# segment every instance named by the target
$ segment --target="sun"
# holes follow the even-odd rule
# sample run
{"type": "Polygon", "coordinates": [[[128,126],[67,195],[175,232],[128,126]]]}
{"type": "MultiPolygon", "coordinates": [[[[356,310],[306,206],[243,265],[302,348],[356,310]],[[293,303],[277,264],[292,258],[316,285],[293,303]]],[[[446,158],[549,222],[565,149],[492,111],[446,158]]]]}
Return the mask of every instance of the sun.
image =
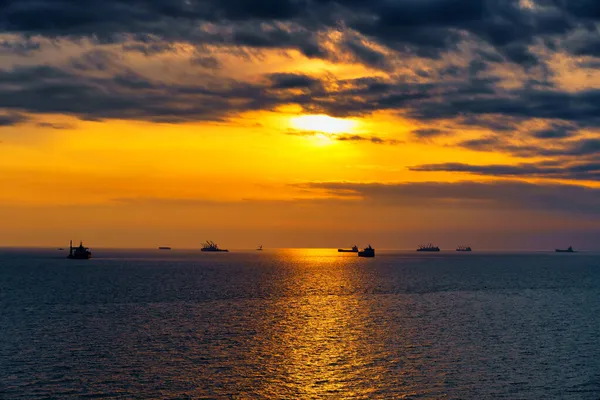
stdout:
{"type": "Polygon", "coordinates": [[[317,115],[304,115],[291,118],[291,124],[293,128],[300,130],[319,132],[331,134],[346,133],[350,133],[354,131],[358,123],[354,120],[331,117],[323,114],[317,115]]]}

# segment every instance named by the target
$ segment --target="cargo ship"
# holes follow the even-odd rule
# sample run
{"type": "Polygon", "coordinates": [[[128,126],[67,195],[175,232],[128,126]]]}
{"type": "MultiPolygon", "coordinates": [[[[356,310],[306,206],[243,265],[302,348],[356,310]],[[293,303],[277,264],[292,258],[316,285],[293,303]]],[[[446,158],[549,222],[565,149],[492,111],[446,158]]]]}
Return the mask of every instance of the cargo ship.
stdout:
{"type": "Polygon", "coordinates": [[[573,246],[569,246],[568,249],[555,249],[555,252],[564,253],[573,253],[575,252],[572,247],[573,246]]]}
{"type": "Polygon", "coordinates": [[[79,243],[81,244],[77,247],[73,247],[72,243],[72,239],[70,242],[70,247],[69,254],[66,258],[73,259],[90,259],[92,254],[89,250],[89,249],[83,246],[82,242],[79,243]]]}
{"type": "Polygon", "coordinates": [[[171,250],[171,247],[165,246],[161,246],[157,248],[160,250],[171,250]]]}
{"type": "Polygon", "coordinates": [[[463,252],[471,252],[472,250],[473,249],[469,246],[458,246],[456,250],[456,251],[463,252]]]}
{"type": "Polygon", "coordinates": [[[347,252],[358,253],[359,251],[358,246],[354,245],[351,249],[344,249],[340,248],[339,247],[338,252],[347,252]]]}
{"type": "Polygon", "coordinates": [[[365,248],[361,251],[358,251],[358,256],[361,257],[373,257],[375,256],[375,252],[374,248],[370,247],[372,246],[370,244],[369,246],[365,248]]]}
{"type": "Polygon", "coordinates": [[[228,252],[228,250],[226,249],[220,249],[217,244],[212,241],[207,241],[203,244],[203,249],[202,247],[201,251],[210,252],[228,252]]]}
{"type": "Polygon", "coordinates": [[[430,243],[426,245],[420,245],[416,251],[425,252],[439,252],[440,250],[440,248],[436,246],[434,246],[430,243]]]}

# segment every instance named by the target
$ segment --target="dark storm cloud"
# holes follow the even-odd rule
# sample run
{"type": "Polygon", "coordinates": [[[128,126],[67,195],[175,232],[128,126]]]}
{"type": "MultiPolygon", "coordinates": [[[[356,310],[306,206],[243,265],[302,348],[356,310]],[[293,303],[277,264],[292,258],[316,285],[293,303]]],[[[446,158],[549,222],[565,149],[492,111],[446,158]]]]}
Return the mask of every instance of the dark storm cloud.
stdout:
{"type": "MultiPolygon", "coordinates": [[[[199,43],[225,36],[221,33],[209,39],[201,24],[224,24],[232,35],[228,40],[233,44],[260,47],[297,47],[306,55],[321,56],[325,53],[309,32],[321,32],[345,26],[387,47],[428,57],[438,57],[441,52],[454,47],[468,35],[489,43],[507,60],[528,65],[536,64],[536,58],[527,48],[537,36],[563,33],[571,27],[567,12],[572,9],[556,6],[533,11],[520,7],[518,0],[399,0],[392,2],[384,0],[361,1],[355,0],[137,0],[107,0],[100,2],[84,2],[76,0],[6,0],[0,3],[0,26],[6,32],[53,37],[93,37],[100,41],[114,41],[124,34],[157,36],[162,39],[199,43]],[[280,24],[294,24],[295,30],[283,29],[280,24]]],[[[372,65],[381,66],[385,58],[356,39],[346,43],[356,56],[372,65]]]]}
{"type": "Polygon", "coordinates": [[[543,211],[559,211],[600,216],[600,189],[572,185],[556,184],[544,185],[513,181],[504,181],[483,183],[463,181],[451,183],[427,182],[411,182],[390,184],[376,183],[369,184],[338,182],[310,183],[302,186],[308,189],[323,190],[332,195],[351,198],[362,197],[365,202],[379,205],[396,206],[435,207],[494,208],[525,209],[543,211]]]}
{"type": "Polygon", "coordinates": [[[521,157],[564,157],[568,158],[583,157],[594,157],[600,155],[600,139],[594,138],[579,139],[567,141],[563,140],[558,143],[547,146],[537,145],[519,145],[505,140],[497,136],[487,137],[459,142],[457,146],[476,151],[499,152],[505,152],[521,157]]]}
{"type": "MultiPolygon", "coordinates": [[[[20,67],[0,71],[0,107],[36,113],[50,112],[71,114],[84,118],[120,118],[154,120],[192,120],[221,119],[227,114],[252,110],[272,109],[285,104],[298,104],[307,112],[324,113],[340,117],[365,115],[380,110],[400,110],[405,116],[426,122],[451,119],[464,124],[472,122],[492,128],[501,128],[505,122],[510,130],[519,121],[531,118],[562,120],[557,126],[581,125],[589,127],[600,126],[600,90],[591,89],[583,92],[568,93],[552,90],[523,89],[495,91],[495,79],[473,79],[455,82],[408,82],[402,79],[365,78],[342,80],[329,79],[323,83],[316,77],[301,74],[285,73],[267,75],[262,83],[246,83],[199,74],[195,81],[169,84],[160,82],[142,75],[123,65],[117,55],[98,49],[70,61],[63,67],[42,66],[20,67]],[[99,71],[104,78],[97,77],[99,71]]],[[[579,150],[574,148],[569,151],[573,154],[593,151],[594,142],[582,142],[579,150]]],[[[474,147],[482,145],[492,148],[491,143],[462,143],[463,147],[474,147]]],[[[438,131],[426,130],[415,134],[430,136],[438,131]]],[[[538,133],[549,137],[551,132],[538,133]]],[[[565,128],[563,135],[571,131],[565,128]]]]}
{"type": "Polygon", "coordinates": [[[344,47],[352,55],[354,59],[365,65],[378,69],[387,69],[390,67],[388,57],[384,54],[368,46],[361,40],[355,37],[349,37],[344,42],[344,47]]]}
{"type": "Polygon", "coordinates": [[[561,165],[557,163],[543,164],[545,163],[534,164],[534,163],[511,165],[474,165],[459,163],[429,164],[410,167],[410,171],[429,172],[461,172],[481,175],[501,177],[534,177],[569,180],[577,180],[600,181],[600,163],[596,162],[592,163],[580,163],[569,165],[561,165]]]}
{"type": "Polygon", "coordinates": [[[497,91],[492,81],[458,84],[448,91],[430,95],[409,111],[409,115],[417,119],[425,120],[448,119],[463,115],[480,116],[499,114],[509,118],[522,119],[536,118],[545,119],[559,119],[564,121],[592,126],[600,126],[600,90],[590,89],[579,92],[569,93],[556,90],[550,90],[530,88],[518,89],[510,91],[497,91]]]}
{"type": "Polygon", "coordinates": [[[268,76],[272,84],[272,88],[277,89],[288,89],[307,88],[316,87],[320,86],[320,81],[316,79],[303,74],[285,73],[275,73],[268,76]]]}
{"type": "Polygon", "coordinates": [[[419,129],[412,131],[412,134],[422,139],[431,138],[446,135],[450,133],[449,131],[435,128],[422,128],[424,129],[419,129]]]}
{"type": "Polygon", "coordinates": [[[17,125],[28,121],[29,117],[26,116],[18,113],[8,113],[6,114],[0,114],[0,128],[5,127],[17,125]]]}
{"type": "MultiPolygon", "coordinates": [[[[533,118],[561,120],[587,126],[600,126],[600,90],[592,89],[575,92],[562,92],[548,83],[548,70],[531,49],[531,45],[550,45],[576,29],[585,30],[587,41],[600,40],[600,33],[590,25],[597,16],[595,2],[537,1],[543,7],[523,8],[518,0],[336,0],[116,0],[87,2],[76,0],[0,0],[0,30],[25,38],[37,35],[45,38],[90,39],[100,48],[74,61],[67,67],[18,67],[11,70],[0,70],[0,80],[11,83],[0,87],[0,104],[15,109],[36,112],[62,112],[86,118],[129,118],[168,121],[203,119],[220,119],[229,114],[248,110],[269,109],[282,104],[298,104],[308,112],[321,112],[340,117],[366,114],[382,110],[397,111],[407,117],[427,122],[454,119],[472,121],[493,130],[511,130],[515,121],[533,118]],[[467,64],[415,71],[422,79],[417,81],[394,75],[390,79],[332,80],[337,86],[325,85],[313,77],[285,74],[266,76],[271,85],[213,82],[217,78],[207,77],[204,84],[160,84],[127,69],[115,62],[116,55],[102,51],[102,43],[120,43],[123,49],[148,55],[175,50],[175,42],[188,43],[200,50],[191,62],[209,71],[220,67],[217,59],[200,51],[207,46],[268,49],[294,49],[308,56],[337,61],[350,59],[370,67],[387,70],[408,55],[435,58],[458,48],[465,40],[470,42],[474,56],[467,64]],[[520,65],[528,71],[529,80],[520,90],[501,87],[501,79],[490,75],[493,65],[508,61],[520,65]],[[103,79],[86,76],[93,71],[112,72],[112,77],[103,79]],[[328,33],[339,31],[340,41],[328,46],[328,33]],[[18,74],[29,74],[31,79],[20,79],[18,74]],[[301,89],[302,93],[292,93],[292,89],[301,89]]],[[[568,137],[571,132],[555,130],[536,133],[540,137],[568,137]]]]}
{"type": "Polygon", "coordinates": [[[14,38],[10,39],[0,40],[0,54],[15,54],[21,56],[26,56],[30,55],[34,52],[40,50],[41,46],[39,42],[29,38],[20,37],[16,39],[14,38]]]}
{"type": "Polygon", "coordinates": [[[194,56],[190,61],[192,65],[194,65],[202,67],[208,69],[217,69],[221,67],[221,64],[219,60],[214,57],[210,56],[194,56]]]}
{"type": "Polygon", "coordinates": [[[574,136],[577,132],[578,128],[572,125],[558,124],[554,123],[548,128],[535,131],[532,132],[532,136],[541,139],[560,139],[569,137],[574,136]]]}
{"type": "MultiPolygon", "coordinates": [[[[279,102],[268,96],[265,88],[231,81],[206,82],[201,85],[170,85],[153,81],[130,70],[126,70],[108,77],[102,78],[77,73],[77,67],[71,71],[45,66],[39,67],[22,67],[7,71],[0,70],[0,108],[19,110],[26,110],[36,113],[57,113],[73,115],[83,119],[98,120],[109,118],[134,119],[164,122],[181,122],[191,120],[219,120],[231,113],[268,108],[279,102]]],[[[98,65],[91,63],[93,67],[105,68],[103,64],[98,65]]]]}
{"type": "Polygon", "coordinates": [[[121,67],[115,54],[101,49],[96,49],[87,52],[76,58],[71,58],[70,66],[78,70],[85,71],[98,71],[119,70],[121,67]]]}
{"type": "Polygon", "coordinates": [[[457,122],[468,127],[478,127],[494,131],[505,132],[515,131],[522,119],[512,117],[499,114],[493,114],[491,113],[487,115],[464,115],[459,116],[457,122]]]}

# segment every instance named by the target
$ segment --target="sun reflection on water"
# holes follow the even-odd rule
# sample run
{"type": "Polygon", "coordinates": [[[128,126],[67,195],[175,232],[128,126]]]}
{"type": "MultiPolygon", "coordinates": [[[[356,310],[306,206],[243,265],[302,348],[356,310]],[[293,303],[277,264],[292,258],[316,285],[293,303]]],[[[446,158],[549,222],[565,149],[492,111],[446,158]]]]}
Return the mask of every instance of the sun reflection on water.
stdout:
{"type": "MultiPolygon", "coordinates": [[[[289,393],[289,398],[358,397],[368,398],[374,391],[374,386],[356,386],[356,382],[374,382],[382,371],[368,355],[373,355],[371,338],[365,330],[368,325],[368,308],[355,291],[357,285],[354,264],[359,260],[355,257],[346,257],[331,253],[330,249],[315,249],[299,250],[295,249],[282,252],[282,257],[293,262],[297,269],[294,274],[295,279],[287,282],[290,295],[285,301],[274,302],[271,313],[282,317],[274,327],[270,344],[275,347],[270,352],[278,354],[278,376],[286,376],[284,393],[289,393]],[[340,287],[346,295],[340,297],[340,287]]],[[[266,397],[274,393],[263,392],[266,397]]]]}

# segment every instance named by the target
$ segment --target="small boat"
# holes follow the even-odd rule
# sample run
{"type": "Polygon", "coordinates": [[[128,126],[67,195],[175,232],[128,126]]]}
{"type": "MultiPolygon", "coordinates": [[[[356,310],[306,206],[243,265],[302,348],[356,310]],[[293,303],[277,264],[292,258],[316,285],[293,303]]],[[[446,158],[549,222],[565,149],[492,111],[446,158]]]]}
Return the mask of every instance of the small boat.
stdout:
{"type": "Polygon", "coordinates": [[[359,251],[358,246],[354,245],[351,249],[344,249],[340,248],[339,247],[338,252],[347,252],[358,253],[359,251]]]}
{"type": "Polygon", "coordinates": [[[263,246],[261,245],[260,244],[256,250],[257,251],[262,251],[263,250],[263,246]]]}
{"type": "Polygon", "coordinates": [[[220,249],[217,244],[211,241],[207,241],[203,244],[203,249],[202,247],[201,251],[210,252],[228,252],[228,250],[226,249],[220,249]]]}
{"type": "Polygon", "coordinates": [[[361,257],[375,257],[375,252],[374,248],[370,247],[372,246],[370,244],[369,246],[363,249],[363,251],[358,251],[358,256],[361,257]]]}
{"type": "Polygon", "coordinates": [[[569,246],[568,249],[555,249],[555,252],[564,253],[573,253],[575,252],[572,247],[573,246],[569,246]]]}
{"type": "Polygon", "coordinates": [[[420,245],[416,251],[425,252],[439,252],[440,250],[440,248],[436,246],[434,246],[430,243],[426,245],[420,245]]]}
{"type": "Polygon", "coordinates": [[[171,247],[165,246],[161,246],[157,248],[160,250],[171,250],[171,247]]]}
{"type": "Polygon", "coordinates": [[[64,248],[59,248],[56,250],[60,251],[64,251],[64,248]]]}
{"type": "Polygon", "coordinates": [[[456,250],[456,251],[463,252],[471,252],[472,250],[473,249],[469,246],[458,246],[456,250]]]}
{"type": "Polygon", "coordinates": [[[79,243],[81,244],[77,247],[73,247],[72,245],[72,241],[70,241],[70,249],[69,254],[66,258],[73,259],[90,259],[92,254],[89,250],[89,249],[83,246],[82,242],[79,243]]]}

